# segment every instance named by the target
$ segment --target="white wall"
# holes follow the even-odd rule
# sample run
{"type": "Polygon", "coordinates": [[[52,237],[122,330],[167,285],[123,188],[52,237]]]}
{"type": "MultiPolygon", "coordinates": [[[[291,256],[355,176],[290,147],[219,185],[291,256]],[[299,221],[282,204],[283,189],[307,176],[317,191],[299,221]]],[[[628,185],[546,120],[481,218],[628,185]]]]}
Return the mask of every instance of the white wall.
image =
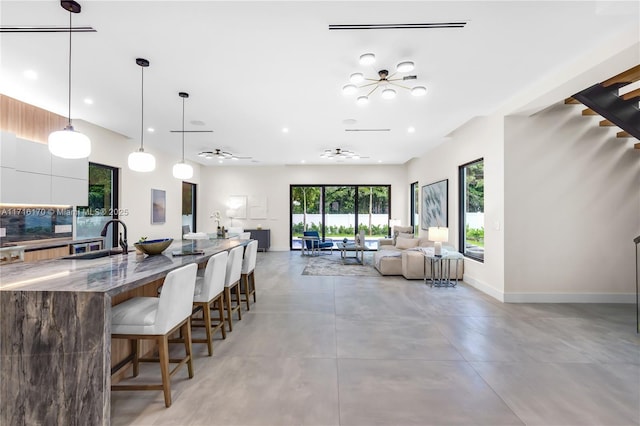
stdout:
{"type": "MultiPolygon", "coordinates": [[[[459,233],[458,194],[459,189],[458,166],[484,157],[485,183],[485,213],[484,217],[485,239],[485,263],[465,258],[464,280],[501,301],[504,291],[504,268],[503,264],[504,248],[502,225],[504,215],[503,182],[503,121],[501,116],[475,118],[455,131],[447,141],[431,150],[420,158],[411,160],[408,164],[408,182],[418,181],[420,187],[444,179],[448,179],[448,216],[449,238],[448,244],[458,248],[458,237],[459,233]]],[[[426,230],[420,230],[420,236],[427,236],[426,230]]]]}
{"type": "Polygon", "coordinates": [[[619,139],[615,137],[616,128],[598,128],[599,117],[584,117],[579,113],[584,107],[558,104],[532,117],[508,117],[505,122],[505,288],[509,301],[592,301],[631,302],[635,300],[635,257],[632,239],[640,233],[640,150],[633,149],[634,139],[619,139]]]}
{"type": "MultiPolygon", "coordinates": [[[[88,161],[120,168],[120,184],[119,209],[128,209],[128,215],[121,215],[120,219],[126,223],[128,230],[128,241],[130,246],[141,237],[146,237],[150,239],[170,237],[176,239],[181,239],[182,207],[182,181],[172,177],[172,166],[180,159],[171,157],[161,152],[149,150],[156,158],[156,169],[149,173],[140,173],[129,170],[127,164],[128,155],[139,148],[139,140],[131,140],[119,134],[80,120],[74,120],[74,128],[90,137],[92,144],[92,151],[88,161]],[[151,224],[151,188],[165,190],[167,204],[165,224],[151,224]]],[[[200,183],[200,166],[193,163],[194,169],[194,177],[189,182],[200,183]]]]}
{"type": "Polygon", "coordinates": [[[404,166],[263,166],[203,167],[201,179],[203,188],[201,199],[202,213],[199,227],[199,231],[214,232],[216,222],[209,216],[218,209],[222,215],[222,225],[230,226],[230,220],[224,215],[227,209],[226,204],[229,196],[238,195],[254,196],[263,195],[267,197],[268,219],[233,219],[233,226],[242,226],[246,229],[255,228],[259,223],[265,229],[271,229],[271,250],[289,250],[290,221],[289,196],[290,185],[313,184],[338,184],[349,185],[354,184],[391,185],[391,207],[392,217],[400,217],[404,222],[408,221],[409,187],[404,166]]]}

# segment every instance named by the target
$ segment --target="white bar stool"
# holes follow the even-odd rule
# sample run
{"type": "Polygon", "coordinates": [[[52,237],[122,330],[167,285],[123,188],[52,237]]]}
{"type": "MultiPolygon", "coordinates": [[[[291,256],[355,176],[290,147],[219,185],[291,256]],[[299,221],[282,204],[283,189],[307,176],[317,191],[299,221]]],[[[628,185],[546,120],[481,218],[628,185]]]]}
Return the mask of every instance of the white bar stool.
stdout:
{"type": "Polygon", "coordinates": [[[250,296],[253,295],[254,303],[256,302],[255,283],[255,277],[254,272],[257,258],[258,242],[257,240],[252,240],[247,246],[245,250],[241,271],[241,287],[244,287],[244,293],[247,310],[250,310],[250,296]]]}
{"type": "Polygon", "coordinates": [[[240,283],[243,254],[244,246],[237,246],[229,251],[229,255],[226,266],[225,289],[224,299],[226,306],[229,331],[232,331],[232,314],[237,311],[238,315],[238,320],[242,320],[240,306],[241,306],[240,283]],[[231,292],[235,288],[236,301],[236,305],[232,307],[231,292]]]}
{"type": "Polygon", "coordinates": [[[194,262],[169,272],[164,280],[163,289],[160,297],[135,297],[113,307],[112,314],[111,334],[113,338],[130,340],[133,353],[130,357],[133,364],[133,378],[139,374],[139,362],[152,361],[159,361],[155,359],[139,358],[139,339],[153,339],[157,340],[162,380],[162,385],[115,385],[111,387],[112,391],[129,390],[163,390],[166,408],[171,405],[170,379],[183,364],[187,363],[189,378],[193,378],[193,370],[191,354],[191,334],[190,319],[192,312],[197,266],[194,262]],[[179,329],[183,335],[186,355],[183,359],[169,359],[168,337],[179,329]],[[169,362],[178,364],[173,370],[169,372],[169,362]]]}
{"type": "Polygon", "coordinates": [[[214,333],[220,328],[224,339],[226,339],[226,332],[224,324],[224,296],[226,267],[228,259],[228,253],[225,251],[210,257],[207,263],[203,277],[196,277],[195,291],[193,299],[194,315],[201,311],[203,314],[203,319],[192,317],[192,327],[205,327],[206,339],[192,339],[192,343],[206,343],[208,348],[208,355],[212,357],[213,349],[212,339],[214,333]],[[213,303],[217,303],[218,317],[216,324],[212,324],[211,311],[213,307],[213,303]]]}

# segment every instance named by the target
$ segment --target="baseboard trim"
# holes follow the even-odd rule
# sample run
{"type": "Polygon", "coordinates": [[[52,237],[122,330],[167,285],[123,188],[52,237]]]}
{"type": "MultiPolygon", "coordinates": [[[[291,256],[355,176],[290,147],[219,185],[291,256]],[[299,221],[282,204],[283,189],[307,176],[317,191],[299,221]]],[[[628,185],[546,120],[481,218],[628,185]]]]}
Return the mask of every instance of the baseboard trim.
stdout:
{"type": "Polygon", "coordinates": [[[635,293],[505,293],[504,298],[504,302],[509,303],[614,303],[627,304],[636,303],[636,297],[635,293]]]}
{"type": "Polygon", "coordinates": [[[467,276],[469,275],[463,274],[463,280],[464,282],[481,291],[501,302],[504,302],[504,293],[474,278],[467,276]]]}

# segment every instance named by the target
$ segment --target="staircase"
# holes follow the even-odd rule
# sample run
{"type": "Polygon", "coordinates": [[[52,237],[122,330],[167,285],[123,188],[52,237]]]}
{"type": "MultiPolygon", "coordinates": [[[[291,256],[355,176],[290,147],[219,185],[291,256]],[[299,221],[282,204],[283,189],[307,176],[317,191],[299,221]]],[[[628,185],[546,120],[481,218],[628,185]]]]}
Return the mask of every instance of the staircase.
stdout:
{"type": "MultiPolygon", "coordinates": [[[[565,99],[565,104],[583,104],[588,108],[582,111],[582,116],[600,116],[605,119],[599,122],[600,127],[616,126],[621,130],[615,135],[619,138],[629,138],[633,137],[640,140],[640,88],[627,91],[620,89],[630,84],[640,81],[640,64],[603,82],[594,85],[575,94],[569,98],[565,99]]],[[[634,144],[634,149],[640,149],[640,142],[634,144]]]]}

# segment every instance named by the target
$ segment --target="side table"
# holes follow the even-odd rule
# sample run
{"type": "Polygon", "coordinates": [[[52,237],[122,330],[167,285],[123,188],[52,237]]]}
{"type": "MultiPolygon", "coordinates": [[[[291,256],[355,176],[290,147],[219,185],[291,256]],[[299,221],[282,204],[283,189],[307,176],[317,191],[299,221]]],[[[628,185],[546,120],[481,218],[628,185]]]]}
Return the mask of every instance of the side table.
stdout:
{"type": "Polygon", "coordinates": [[[429,279],[431,287],[455,287],[458,282],[458,269],[459,261],[463,261],[464,258],[462,254],[455,252],[450,252],[441,256],[436,256],[430,253],[424,253],[425,263],[425,272],[424,281],[426,285],[429,279]],[[451,265],[455,260],[454,277],[455,278],[451,279],[451,265]],[[427,277],[427,271],[430,271],[430,278],[427,277]]]}

